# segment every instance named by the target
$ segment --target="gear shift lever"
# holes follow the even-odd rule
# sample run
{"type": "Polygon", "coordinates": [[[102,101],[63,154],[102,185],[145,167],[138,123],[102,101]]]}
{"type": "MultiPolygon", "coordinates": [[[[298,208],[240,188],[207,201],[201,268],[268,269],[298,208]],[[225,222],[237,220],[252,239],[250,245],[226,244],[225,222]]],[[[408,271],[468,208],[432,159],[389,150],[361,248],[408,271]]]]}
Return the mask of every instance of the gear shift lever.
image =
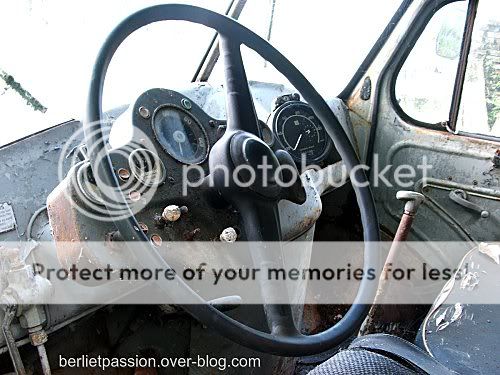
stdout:
{"type": "Polygon", "coordinates": [[[399,243],[407,240],[409,234],[416,214],[419,207],[425,200],[425,196],[420,193],[412,191],[398,191],[396,195],[397,199],[405,202],[404,210],[392,244],[384,264],[379,281],[377,292],[372,306],[368,315],[360,329],[359,335],[362,335],[375,332],[375,319],[383,315],[384,312],[381,304],[379,303],[382,297],[387,291],[387,284],[389,268],[391,267],[398,253],[399,243]]]}

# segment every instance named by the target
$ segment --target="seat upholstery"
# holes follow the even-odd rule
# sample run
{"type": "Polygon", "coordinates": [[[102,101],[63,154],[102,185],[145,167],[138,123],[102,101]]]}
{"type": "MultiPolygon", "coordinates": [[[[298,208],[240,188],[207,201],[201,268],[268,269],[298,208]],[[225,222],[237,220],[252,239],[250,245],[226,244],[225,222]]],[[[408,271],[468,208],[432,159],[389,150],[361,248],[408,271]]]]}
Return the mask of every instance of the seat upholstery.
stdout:
{"type": "Polygon", "coordinates": [[[356,375],[383,374],[406,375],[412,375],[417,374],[417,372],[395,361],[380,354],[366,350],[362,348],[356,348],[343,350],[328,360],[311,371],[308,375],[335,375],[339,374],[356,375]]]}
{"type": "Polygon", "coordinates": [[[341,351],[324,363],[313,370],[310,374],[317,375],[352,374],[380,374],[384,373],[397,374],[455,374],[417,346],[396,336],[384,334],[374,334],[360,337],[353,341],[347,350],[341,351]]]}

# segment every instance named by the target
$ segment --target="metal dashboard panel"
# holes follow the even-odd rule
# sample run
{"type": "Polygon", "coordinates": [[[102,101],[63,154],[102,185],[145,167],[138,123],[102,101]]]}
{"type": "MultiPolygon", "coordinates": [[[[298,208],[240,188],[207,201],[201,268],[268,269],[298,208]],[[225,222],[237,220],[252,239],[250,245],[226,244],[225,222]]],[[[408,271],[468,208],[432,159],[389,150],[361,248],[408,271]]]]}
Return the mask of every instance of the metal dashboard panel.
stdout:
{"type": "MultiPolygon", "coordinates": [[[[26,241],[29,236],[26,231],[30,219],[38,209],[46,204],[47,197],[59,183],[58,170],[59,159],[63,161],[62,171],[65,175],[71,167],[69,155],[61,155],[62,150],[72,135],[82,127],[80,121],[70,121],[52,127],[7,145],[0,147],[0,203],[8,203],[12,207],[16,221],[16,227],[12,230],[0,233],[0,241],[26,241]]],[[[179,91],[201,107],[209,116],[219,119],[225,119],[225,94],[222,86],[213,87],[207,84],[193,84],[179,91]]],[[[264,123],[271,112],[274,98],[294,91],[282,85],[256,82],[249,82],[258,116],[264,123]]],[[[91,306],[52,306],[47,306],[48,314],[47,330],[61,328],[65,323],[96,308],[91,306]]],[[[42,212],[36,218],[33,227],[32,235],[34,239],[50,241],[52,237],[46,212],[42,212]]],[[[338,99],[330,99],[329,104],[353,142],[352,129],[349,118],[346,114],[344,103],[338,99]]],[[[127,105],[108,112],[108,117],[117,117],[126,110],[127,105]]],[[[66,148],[74,151],[81,141],[81,136],[76,138],[66,148]]],[[[23,335],[21,330],[13,327],[17,338],[23,335]]],[[[4,350],[3,336],[0,340],[0,351],[4,350]]]]}

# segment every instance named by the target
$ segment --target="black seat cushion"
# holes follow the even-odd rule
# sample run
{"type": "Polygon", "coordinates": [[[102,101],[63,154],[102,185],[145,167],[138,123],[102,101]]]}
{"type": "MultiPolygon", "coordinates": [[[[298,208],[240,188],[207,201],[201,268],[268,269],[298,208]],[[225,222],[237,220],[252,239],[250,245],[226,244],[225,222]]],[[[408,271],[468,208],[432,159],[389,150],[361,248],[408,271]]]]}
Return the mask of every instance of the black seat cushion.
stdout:
{"type": "Polygon", "coordinates": [[[331,358],[311,371],[308,375],[324,375],[351,374],[355,375],[382,374],[413,375],[418,373],[391,359],[379,354],[360,348],[355,348],[341,351],[331,358]]]}
{"type": "Polygon", "coordinates": [[[438,362],[432,357],[415,345],[396,336],[384,334],[374,334],[361,337],[354,340],[347,350],[341,351],[309,373],[313,375],[356,374],[449,374],[456,374],[438,362]]]}

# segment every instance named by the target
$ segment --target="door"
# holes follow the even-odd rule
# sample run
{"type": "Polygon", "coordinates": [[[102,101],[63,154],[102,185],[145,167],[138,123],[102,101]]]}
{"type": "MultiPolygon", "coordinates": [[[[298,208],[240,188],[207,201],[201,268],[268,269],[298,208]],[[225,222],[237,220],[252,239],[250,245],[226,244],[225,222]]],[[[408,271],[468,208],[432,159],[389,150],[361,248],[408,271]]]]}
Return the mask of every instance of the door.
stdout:
{"type": "Polygon", "coordinates": [[[422,241],[460,241],[464,243],[500,240],[500,137],[500,63],[500,23],[496,0],[445,1],[427,1],[411,5],[347,102],[359,141],[365,133],[366,142],[360,145],[371,171],[371,179],[382,231],[389,235],[394,235],[401,216],[403,204],[395,199],[397,190],[414,190],[426,195],[426,201],[417,214],[410,239],[422,241]],[[366,95],[367,79],[373,89],[366,95]]]}

